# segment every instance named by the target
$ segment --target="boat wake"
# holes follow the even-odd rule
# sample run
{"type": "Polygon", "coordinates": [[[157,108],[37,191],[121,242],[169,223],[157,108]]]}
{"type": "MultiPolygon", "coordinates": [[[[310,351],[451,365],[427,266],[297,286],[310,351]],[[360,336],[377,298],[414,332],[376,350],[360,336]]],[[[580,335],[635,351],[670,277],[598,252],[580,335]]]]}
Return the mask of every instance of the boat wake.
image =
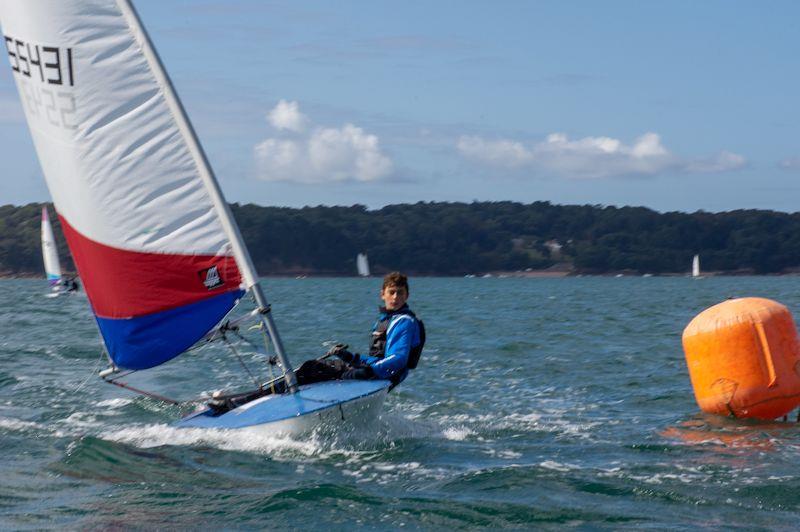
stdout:
{"type": "Polygon", "coordinates": [[[199,428],[178,428],[165,424],[152,424],[107,430],[101,433],[99,437],[108,441],[127,444],[142,448],[150,448],[166,446],[208,446],[227,451],[236,451],[266,454],[275,457],[315,456],[323,452],[322,444],[312,435],[308,439],[298,440],[287,437],[264,434],[256,430],[240,429],[230,430],[199,428]]]}
{"type": "Polygon", "coordinates": [[[221,450],[263,454],[277,460],[288,460],[313,457],[323,459],[336,455],[355,455],[380,451],[395,445],[398,439],[410,434],[403,427],[403,423],[389,415],[385,415],[366,424],[338,426],[323,424],[306,434],[299,436],[269,433],[257,427],[234,429],[197,428],[177,427],[165,424],[151,424],[103,430],[99,435],[101,439],[135,446],[141,448],[150,448],[166,446],[208,446],[221,450]]]}

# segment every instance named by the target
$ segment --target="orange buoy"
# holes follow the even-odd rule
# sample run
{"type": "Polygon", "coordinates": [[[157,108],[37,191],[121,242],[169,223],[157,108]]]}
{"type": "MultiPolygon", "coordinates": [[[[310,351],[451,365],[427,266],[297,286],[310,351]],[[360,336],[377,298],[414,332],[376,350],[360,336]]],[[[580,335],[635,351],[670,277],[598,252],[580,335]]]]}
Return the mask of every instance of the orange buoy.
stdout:
{"type": "Polygon", "coordinates": [[[699,314],[688,324],[683,333],[683,347],[697,403],[704,412],[746,418],[773,419],[786,415],[800,404],[800,343],[794,321],[788,309],[782,304],[763,298],[740,298],[726,301],[709,308],[699,314]]]}

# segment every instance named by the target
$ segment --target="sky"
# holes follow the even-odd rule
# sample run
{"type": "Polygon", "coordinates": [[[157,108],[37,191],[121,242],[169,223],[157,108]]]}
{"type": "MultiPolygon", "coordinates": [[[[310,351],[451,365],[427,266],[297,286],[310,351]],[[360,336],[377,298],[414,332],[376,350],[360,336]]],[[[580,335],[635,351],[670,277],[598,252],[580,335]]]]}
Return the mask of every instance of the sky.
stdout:
{"type": "MultiPolygon", "coordinates": [[[[364,204],[371,208],[418,201],[548,201],[559,204],[638,205],[661,211],[723,211],[746,208],[800,212],[800,1],[750,2],[727,0],[652,2],[630,1],[376,1],[350,2],[133,0],[194,125],[228,201],[283,206],[364,204]]],[[[0,204],[22,204],[49,200],[7,60],[0,68],[0,204]]]]}

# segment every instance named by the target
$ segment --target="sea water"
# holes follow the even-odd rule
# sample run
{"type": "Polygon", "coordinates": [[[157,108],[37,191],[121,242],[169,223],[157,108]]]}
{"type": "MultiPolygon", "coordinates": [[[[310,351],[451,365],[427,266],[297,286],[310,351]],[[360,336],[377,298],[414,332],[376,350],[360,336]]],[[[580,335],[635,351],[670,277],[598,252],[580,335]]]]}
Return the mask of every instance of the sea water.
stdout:
{"type": "MultiPolygon", "coordinates": [[[[419,368],[387,398],[383,416],[372,425],[340,433],[327,431],[296,439],[207,430],[180,430],[170,426],[185,410],[105,384],[95,374],[106,365],[85,295],[48,298],[45,281],[9,280],[0,282],[0,529],[72,528],[283,529],[554,528],[558,527],[609,528],[723,527],[796,528],[800,504],[800,427],[792,423],[751,423],[700,414],[694,401],[680,342],[682,329],[696,313],[729,297],[762,296],[800,310],[800,277],[616,278],[412,278],[410,304],[427,325],[428,343],[419,368]]],[[[306,279],[263,279],[288,353],[295,362],[319,355],[337,340],[363,352],[376,312],[379,279],[306,279]]],[[[128,383],[185,400],[222,388],[247,388],[249,376],[223,347],[209,346],[187,354],[155,370],[132,375],[128,383]]],[[[270,367],[262,353],[239,341],[242,358],[257,378],[268,378],[270,367]]],[[[258,331],[246,331],[249,339],[259,341],[258,331]]]]}

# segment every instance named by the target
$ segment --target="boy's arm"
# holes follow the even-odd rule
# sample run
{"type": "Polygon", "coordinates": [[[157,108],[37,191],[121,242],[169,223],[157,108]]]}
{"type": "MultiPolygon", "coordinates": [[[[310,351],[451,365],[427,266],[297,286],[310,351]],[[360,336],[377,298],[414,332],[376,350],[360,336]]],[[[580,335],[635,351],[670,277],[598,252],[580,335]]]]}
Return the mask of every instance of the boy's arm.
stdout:
{"type": "Polygon", "coordinates": [[[362,357],[362,359],[370,365],[378,378],[389,378],[395,374],[405,369],[408,362],[408,358],[412,345],[417,327],[416,321],[412,318],[408,317],[402,317],[391,325],[387,333],[387,339],[384,359],[380,359],[373,357],[362,357]]]}

